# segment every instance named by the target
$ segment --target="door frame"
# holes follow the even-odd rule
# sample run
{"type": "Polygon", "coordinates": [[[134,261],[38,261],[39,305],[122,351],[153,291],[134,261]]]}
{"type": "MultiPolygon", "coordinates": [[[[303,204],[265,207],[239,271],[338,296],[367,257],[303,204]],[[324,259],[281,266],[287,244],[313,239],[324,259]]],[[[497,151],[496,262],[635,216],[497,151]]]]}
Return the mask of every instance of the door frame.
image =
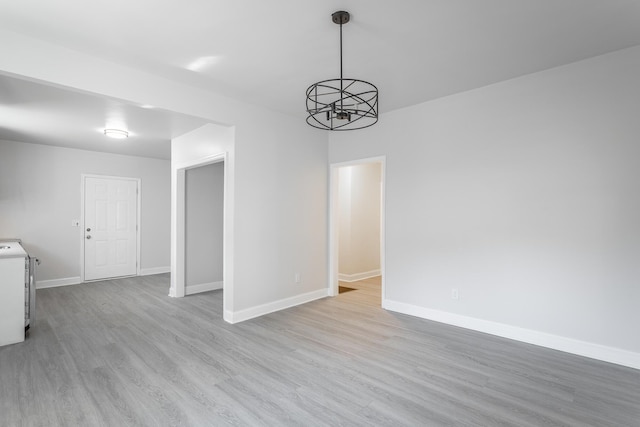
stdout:
{"type": "Polygon", "coordinates": [[[330,164],[329,179],[329,247],[328,290],[328,296],[336,296],[339,292],[338,268],[339,264],[339,169],[343,167],[363,165],[375,163],[379,163],[381,168],[380,221],[380,267],[382,283],[381,288],[381,306],[383,306],[386,299],[386,277],[385,220],[386,168],[386,156],[374,157],[330,164]]]}
{"type": "Polygon", "coordinates": [[[227,152],[217,154],[179,163],[174,166],[176,183],[175,188],[176,205],[175,220],[172,220],[172,227],[175,227],[175,245],[172,241],[172,260],[170,297],[184,297],[186,293],[186,264],[185,260],[186,252],[186,171],[192,169],[216,163],[224,163],[223,187],[223,311],[226,321],[228,316],[227,311],[231,305],[232,297],[231,288],[233,279],[232,264],[231,238],[229,234],[232,217],[231,207],[229,203],[230,175],[227,152]]]}
{"type": "MultiPolygon", "coordinates": [[[[126,177],[108,175],[90,174],[81,174],[81,197],[80,234],[81,243],[80,252],[80,274],[81,282],[85,282],[85,239],[84,235],[85,225],[85,186],[86,178],[113,179],[135,181],[137,185],[136,206],[137,213],[136,216],[136,276],[140,275],[141,270],[140,259],[141,261],[140,241],[141,219],[141,195],[142,191],[140,178],[126,177]]],[[[109,280],[107,279],[98,279],[92,281],[109,280]]]]}

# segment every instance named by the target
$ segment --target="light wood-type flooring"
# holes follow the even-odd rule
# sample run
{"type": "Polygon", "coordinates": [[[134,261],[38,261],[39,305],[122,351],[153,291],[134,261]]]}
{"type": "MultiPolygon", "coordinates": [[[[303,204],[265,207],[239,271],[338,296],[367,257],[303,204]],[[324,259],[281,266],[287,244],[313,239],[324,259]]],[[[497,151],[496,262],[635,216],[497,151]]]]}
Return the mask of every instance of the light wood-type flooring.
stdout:
{"type": "Polygon", "coordinates": [[[360,289],[233,325],[222,321],[222,290],[176,299],[168,298],[169,275],[157,275],[38,290],[38,323],[25,342],[0,348],[0,426],[225,426],[543,426],[640,426],[640,371],[478,333],[383,310],[374,283],[343,284],[360,289]]]}
{"type": "Polygon", "coordinates": [[[371,278],[353,282],[339,282],[340,287],[345,287],[353,289],[355,291],[349,291],[340,294],[340,297],[343,302],[347,303],[377,307],[381,307],[381,276],[371,278]]]}

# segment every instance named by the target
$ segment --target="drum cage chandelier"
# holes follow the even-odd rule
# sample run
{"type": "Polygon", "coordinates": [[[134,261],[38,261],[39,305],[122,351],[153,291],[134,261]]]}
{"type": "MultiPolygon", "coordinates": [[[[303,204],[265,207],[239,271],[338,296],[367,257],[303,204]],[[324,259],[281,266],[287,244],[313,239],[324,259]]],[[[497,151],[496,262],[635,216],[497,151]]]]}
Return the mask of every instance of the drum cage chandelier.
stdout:
{"type": "Polygon", "coordinates": [[[306,108],[308,115],[306,120],[308,124],[316,128],[337,131],[361,129],[371,126],[378,121],[378,88],[371,83],[357,79],[343,79],[343,57],[342,26],[350,21],[350,14],[345,11],[338,11],[332,14],[332,21],[340,26],[340,78],[321,81],[310,86],[306,92],[306,108]]]}

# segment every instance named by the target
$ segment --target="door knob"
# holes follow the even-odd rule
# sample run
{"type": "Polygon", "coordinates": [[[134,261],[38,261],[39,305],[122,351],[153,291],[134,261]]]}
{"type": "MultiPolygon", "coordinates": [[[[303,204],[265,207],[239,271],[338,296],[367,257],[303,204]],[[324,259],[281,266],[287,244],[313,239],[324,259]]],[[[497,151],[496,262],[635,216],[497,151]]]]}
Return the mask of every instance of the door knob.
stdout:
{"type": "Polygon", "coordinates": [[[89,232],[91,231],[91,228],[87,228],[86,231],[89,232]]]}
{"type": "Polygon", "coordinates": [[[86,238],[87,239],[91,239],[91,235],[87,235],[86,238]]]}

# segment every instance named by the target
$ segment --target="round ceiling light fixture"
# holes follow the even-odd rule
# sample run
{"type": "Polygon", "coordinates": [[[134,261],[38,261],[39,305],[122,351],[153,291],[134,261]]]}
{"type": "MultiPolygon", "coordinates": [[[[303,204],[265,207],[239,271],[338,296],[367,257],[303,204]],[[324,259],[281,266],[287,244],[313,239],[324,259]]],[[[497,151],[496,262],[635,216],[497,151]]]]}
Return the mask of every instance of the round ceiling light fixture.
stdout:
{"type": "Polygon", "coordinates": [[[127,131],[116,129],[104,129],[104,134],[109,137],[117,139],[123,139],[128,138],[129,134],[127,131]]]}
{"type": "Polygon", "coordinates": [[[332,21],[340,26],[340,78],[321,81],[310,86],[306,91],[307,123],[316,128],[335,131],[342,130],[353,130],[365,128],[374,125],[378,120],[378,90],[376,86],[363,80],[343,78],[343,61],[342,26],[350,21],[350,14],[345,11],[337,11],[332,14],[332,21]]]}

